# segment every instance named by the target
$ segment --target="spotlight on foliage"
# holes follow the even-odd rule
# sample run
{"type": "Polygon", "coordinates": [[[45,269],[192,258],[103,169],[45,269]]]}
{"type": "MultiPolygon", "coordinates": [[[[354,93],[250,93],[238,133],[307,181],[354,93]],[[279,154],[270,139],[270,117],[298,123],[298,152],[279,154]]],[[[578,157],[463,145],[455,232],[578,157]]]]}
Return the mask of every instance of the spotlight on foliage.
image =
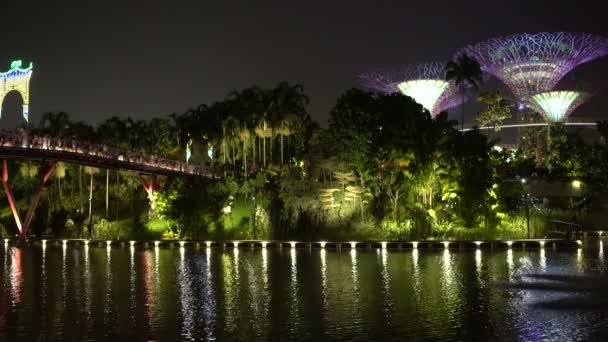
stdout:
{"type": "Polygon", "coordinates": [[[461,52],[476,58],[481,65],[482,70],[491,74],[506,83],[520,101],[525,102],[535,94],[550,91],[564,75],[577,66],[608,54],[608,38],[593,34],[558,32],[552,33],[542,32],[540,33],[527,33],[510,35],[505,37],[494,38],[463,48],[461,52]]]}
{"type": "Polygon", "coordinates": [[[567,118],[578,106],[586,101],[591,96],[587,93],[574,91],[553,91],[549,92],[545,92],[534,95],[531,97],[534,106],[545,119],[549,122],[565,122],[567,118]]]}
{"type": "Polygon", "coordinates": [[[412,98],[430,112],[433,117],[441,112],[458,104],[457,97],[457,92],[452,83],[445,80],[445,67],[443,63],[437,62],[408,65],[395,70],[383,72],[370,72],[359,75],[359,83],[367,89],[387,94],[399,92],[412,98]]]}

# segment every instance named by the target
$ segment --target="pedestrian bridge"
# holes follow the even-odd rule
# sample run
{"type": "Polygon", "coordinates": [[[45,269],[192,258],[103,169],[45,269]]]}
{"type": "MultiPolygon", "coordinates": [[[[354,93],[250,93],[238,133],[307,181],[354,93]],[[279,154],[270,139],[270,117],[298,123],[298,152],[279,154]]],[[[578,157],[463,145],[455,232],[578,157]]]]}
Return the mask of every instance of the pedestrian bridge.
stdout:
{"type": "Polygon", "coordinates": [[[179,174],[205,177],[210,178],[220,178],[220,173],[215,172],[209,165],[188,164],[184,162],[162,158],[138,152],[133,152],[115,148],[107,145],[84,142],[73,139],[60,139],[47,136],[28,136],[25,132],[3,131],[0,134],[0,158],[53,161],[61,161],[91,166],[106,169],[136,172],[142,174],[167,176],[173,174],[179,174]]]}
{"type": "Polygon", "coordinates": [[[30,135],[25,131],[0,131],[1,180],[21,239],[25,238],[33,217],[35,209],[44,185],[54,170],[58,161],[80,164],[99,168],[117,170],[138,173],[152,204],[154,200],[153,192],[160,187],[156,176],[166,176],[174,174],[190,176],[197,176],[216,179],[220,178],[220,174],[215,172],[213,168],[207,165],[199,165],[186,163],[137,152],[128,151],[102,144],[97,144],[79,141],[75,139],[61,139],[48,136],[30,135]],[[39,173],[40,179],[37,187],[32,197],[24,220],[22,220],[9,182],[8,166],[6,160],[7,159],[37,160],[41,162],[39,173]],[[150,176],[147,181],[144,176],[150,176]]]}

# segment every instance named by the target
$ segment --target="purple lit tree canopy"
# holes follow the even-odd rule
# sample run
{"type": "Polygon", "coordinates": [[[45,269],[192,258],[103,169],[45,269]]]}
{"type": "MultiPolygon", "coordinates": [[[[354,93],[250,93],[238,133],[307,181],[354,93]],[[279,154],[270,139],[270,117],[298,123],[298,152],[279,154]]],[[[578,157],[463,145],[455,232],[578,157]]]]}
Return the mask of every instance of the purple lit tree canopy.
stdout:
{"type": "Polygon", "coordinates": [[[455,96],[456,90],[452,83],[445,80],[445,64],[438,62],[432,62],[430,63],[408,65],[392,71],[378,72],[372,72],[359,75],[359,81],[367,89],[384,93],[390,93],[399,92],[412,98],[430,112],[433,118],[442,111],[458,104],[455,100],[455,96]]]}
{"type": "Polygon", "coordinates": [[[474,45],[467,46],[460,52],[476,58],[481,65],[482,70],[496,77],[506,83],[514,94],[520,101],[528,102],[533,95],[552,90],[560,79],[567,73],[578,65],[608,54],[608,38],[598,35],[582,33],[567,33],[563,32],[549,33],[533,33],[535,34],[526,33],[491,39],[474,45]]]}

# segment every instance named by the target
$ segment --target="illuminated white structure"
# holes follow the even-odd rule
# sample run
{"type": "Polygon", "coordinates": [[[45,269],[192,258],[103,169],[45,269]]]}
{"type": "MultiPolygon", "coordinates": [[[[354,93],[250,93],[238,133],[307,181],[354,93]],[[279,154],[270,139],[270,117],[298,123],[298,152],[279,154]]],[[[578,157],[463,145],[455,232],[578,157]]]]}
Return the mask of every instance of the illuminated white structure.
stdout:
{"type": "Polygon", "coordinates": [[[447,109],[455,106],[460,103],[454,99],[462,99],[453,83],[445,80],[445,67],[444,63],[438,62],[427,63],[408,65],[399,69],[386,72],[372,72],[363,74],[359,76],[360,83],[365,87],[372,90],[387,94],[394,93],[398,91],[407,96],[412,98],[430,112],[432,117],[447,109]]]}
{"type": "Polygon", "coordinates": [[[583,92],[571,91],[552,91],[550,92],[545,92],[534,95],[531,98],[535,108],[543,115],[548,122],[564,122],[571,113],[590,96],[588,94],[583,92]]]}
{"type": "Polygon", "coordinates": [[[4,99],[7,94],[12,91],[18,92],[21,96],[23,101],[23,115],[26,121],[29,121],[29,87],[32,71],[33,64],[31,63],[27,68],[23,69],[21,60],[16,60],[11,63],[10,69],[6,72],[0,72],[0,116],[1,118],[2,104],[4,99]]]}
{"type": "Polygon", "coordinates": [[[403,94],[412,98],[430,112],[434,114],[435,107],[439,99],[445,91],[449,88],[449,84],[447,81],[438,79],[428,79],[424,80],[415,80],[402,82],[398,84],[398,88],[403,94]]]}

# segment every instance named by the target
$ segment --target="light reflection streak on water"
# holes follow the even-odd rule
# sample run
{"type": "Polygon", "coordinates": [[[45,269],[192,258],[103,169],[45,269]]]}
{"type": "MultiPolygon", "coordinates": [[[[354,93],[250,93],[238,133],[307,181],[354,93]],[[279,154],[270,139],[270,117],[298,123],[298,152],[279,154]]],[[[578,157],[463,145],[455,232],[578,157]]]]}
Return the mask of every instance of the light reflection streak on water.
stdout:
{"type": "Polygon", "coordinates": [[[452,263],[453,263],[452,256],[450,250],[446,248],[443,252],[442,261],[441,263],[442,273],[441,281],[444,304],[447,308],[452,308],[457,299],[458,293],[457,285],[454,276],[455,276],[452,263]]]}
{"type": "Polygon", "coordinates": [[[262,278],[265,289],[268,285],[268,252],[266,248],[262,248],[262,278]]]}
{"type": "MultiPolygon", "coordinates": [[[[268,256],[268,252],[266,248],[262,248],[262,282],[261,289],[258,289],[258,292],[260,292],[262,297],[261,299],[262,305],[261,315],[265,318],[264,322],[265,326],[260,327],[263,329],[267,328],[268,320],[266,319],[269,315],[271,295],[269,287],[269,279],[268,256]]],[[[254,277],[254,279],[258,277],[254,277]]]]}
{"type": "Polygon", "coordinates": [[[67,297],[67,286],[68,288],[67,279],[67,266],[66,262],[67,254],[67,247],[66,243],[62,243],[62,268],[61,272],[62,276],[62,288],[63,304],[64,308],[66,307],[68,298],[67,297]]]}
{"type": "Polygon", "coordinates": [[[11,256],[10,277],[12,306],[16,306],[21,301],[23,282],[22,254],[21,248],[16,247],[12,247],[9,252],[11,256]]]}
{"type": "Polygon", "coordinates": [[[383,288],[384,302],[385,319],[388,321],[390,318],[391,309],[390,290],[390,285],[391,281],[390,276],[388,269],[388,251],[383,248],[380,251],[381,255],[382,271],[381,270],[383,288]]]}
{"type": "Polygon", "coordinates": [[[539,254],[539,267],[540,271],[545,272],[546,272],[546,259],[545,248],[541,248],[539,254]]]}
{"type": "Polygon", "coordinates": [[[91,323],[91,318],[92,312],[91,314],[92,298],[92,277],[90,268],[89,253],[89,248],[88,244],[85,244],[84,249],[84,262],[85,266],[84,275],[84,283],[85,288],[84,290],[85,294],[84,299],[84,305],[85,311],[84,309],[85,321],[88,328],[91,323]]]}
{"type": "Polygon", "coordinates": [[[599,249],[598,258],[601,260],[599,261],[604,261],[604,245],[602,240],[600,240],[599,243],[599,249]]]}
{"type": "Polygon", "coordinates": [[[584,268],[583,265],[583,252],[581,247],[580,246],[577,250],[576,261],[576,267],[578,272],[582,272],[584,268]]]}
{"type": "Polygon", "coordinates": [[[510,247],[507,251],[507,256],[506,260],[508,269],[508,275],[509,281],[512,281],[513,277],[514,264],[513,257],[513,251],[510,247]]]}
{"type": "Polygon", "coordinates": [[[41,272],[41,305],[40,312],[42,317],[41,322],[45,322],[46,320],[48,308],[47,307],[47,295],[48,287],[47,289],[48,280],[48,276],[46,268],[47,268],[46,261],[46,243],[43,243],[41,249],[42,249],[41,272]]]}
{"type": "Polygon", "coordinates": [[[214,331],[217,319],[216,315],[217,311],[217,305],[214,292],[211,268],[211,248],[207,246],[206,251],[205,269],[200,271],[204,274],[203,281],[203,285],[202,289],[203,293],[203,318],[205,325],[204,329],[205,333],[205,340],[215,340],[214,331]]]}
{"type": "Polygon", "coordinates": [[[481,249],[477,248],[475,252],[475,256],[476,272],[478,282],[482,287],[484,284],[482,276],[482,253],[481,249]]]}
{"type": "Polygon", "coordinates": [[[326,315],[328,309],[327,286],[327,266],[326,255],[326,251],[324,248],[320,250],[321,273],[321,280],[322,282],[321,287],[322,309],[324,316],[326,315]]]}
{"type": "Polygon", "coordinates": [[[238,249],[234,247],[233,256],[231,259],[228,253],[222,254],[222,259],[223,281],[225,313],[226,314],[225,321],[225,329],[230,332],[234,332],[237,327],[237,319],[239,311],[238,304],[239,300],[238,295],[239,282],[238,275],[238,270],[235,265],[238,265],[238,249]]]}
{"type": "Polygon", "coordinates": [[[420,293],[421,289],[420,278],[419,257],[419,252],[417,248],[416,248],[412,250],[413,279],[414,291],[415,291],[417,300],[418,300],[420,293]]]}
{"type": "Polygon", "coordinates": [[[181,304],[180,308],[182,320],[181,338],[191,339],[193,330],[194,317],[193,315],[196,309],[193,301],[192,280],[185,258],[185,249],[182,245],[180,248],[180,261],[178,269],[178,276],[180,303],[181,304]]]}
{"type": "MultiPolygon", "coordinates": [[[[289,318],[295,320],[298,316],[299,301],[298,290],[297,270],[296,249],[294,248],[290,248],[290,272],[289,295],[289,318]]],[[[292,325],[291,329],[293,332],[294,328],[292,325]]]]}
{"type": "Polygon", "coordinates": [[[130,300],[131,316],[130,314],[132,324],[136,323],[135,322],[136,297],[136,283],[135,260],[135,248],[132,244],[130,247],[130,300]]]}
{"type": "Polygon", "coordinates": [[[355,326],[360,326],[360,319],[359,310],[361,303],[361,299],[359,285],[358,263],[357,256],[357,251],[353,248],[350,252],[352,269],[351,270],[352,276],[353,298],[353,310],[355,315],[353,319],[355,326]]]}
{"type": "Polygon", "coordinates": [[[111,256],[111,246],[107,244],[106,249],[106,295],[104,305],[104,323],[106,326],[110,326],[110,322],[109,320],[112,314],[112,279],[111,256]]]}
{"type": "MultiPolygon", "coordinates": [[[[156,315],[157,287],[158,289],[157,278],[157,266],[158,262],[153,263],[152,252],[146,250],[143,254],[143,270],[144,272],[143,279],[145,295],[145,306],[146,324],[151,325],[153,320],[156,315]]],[[[154,254],[158,255],[158,251],[154,254]]]]}

